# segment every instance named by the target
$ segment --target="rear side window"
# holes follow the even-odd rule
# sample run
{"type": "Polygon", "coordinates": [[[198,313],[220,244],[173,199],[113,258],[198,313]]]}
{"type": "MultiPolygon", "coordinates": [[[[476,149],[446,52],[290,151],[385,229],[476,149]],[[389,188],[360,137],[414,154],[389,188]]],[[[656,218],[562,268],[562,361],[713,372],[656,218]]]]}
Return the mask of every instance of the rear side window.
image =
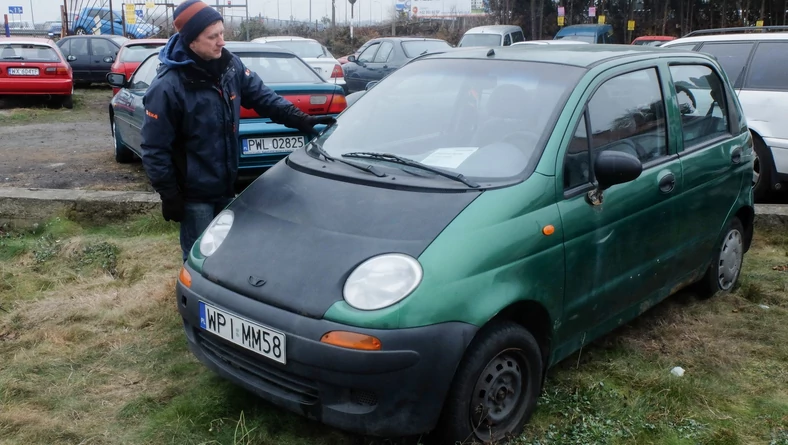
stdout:
{"type": "Polygon", "coordinates": [[[706,43],[700,48],[700,52],[706,53],[716,57],[734,87],[739,87],[739,81],[746,65],[753,47],[755,43],[749,42],[729,42],[727,43],[706,43]]]}
{"type": "Polygon", "coordinates": [[[756,89],[781,90],[788,90],[788,41],[782,42],[761,42],[757,48],[751,64],[745,88],[756,89]]]}
{"type": "Polygon", "coordinates": [[[722,79],[708,66],[698,65],[672,65],[670,70],[677,96],[682,122],[684,145],[685,149],[698,145],[728,133],[728,112],[722,79]]]}
{"type": "Polygon", "coordinates": [[[383,63],[389,60],[391,54],[394,46],[391,42],[383,42],[380,46],[379,50],[375,56],[374,61],[376,63],[383,63]]]}
{"type": "Polygon", "coordinates": [[[56,50],[44,45],[27,44],[19,43],[6,43],[0,45],[0,60],[6,61],[11,60],[38,62],[59,62],[60,60],[56,50]]]}
{"type": "Polygon", "coordinates": [[[112,56],[114,53],[116,48],[111,42],[105,39],[93,39],[91,42],[91,52],[93,56],[103,57],[112,56]]]}
{"type": "Polygon", "coordinates": [[[664,47],[668,49],[688,50],[692,50],[698,45],[695,43],[690,43],[686,44],[678,44],[667,46],[664,47]]]}
{"type": "Polygon", "coordinates": [[[524,41],[524,37],[523,32],[519,31],[516,31],[512,33],[512,39],[513,43],[524,41]]]}

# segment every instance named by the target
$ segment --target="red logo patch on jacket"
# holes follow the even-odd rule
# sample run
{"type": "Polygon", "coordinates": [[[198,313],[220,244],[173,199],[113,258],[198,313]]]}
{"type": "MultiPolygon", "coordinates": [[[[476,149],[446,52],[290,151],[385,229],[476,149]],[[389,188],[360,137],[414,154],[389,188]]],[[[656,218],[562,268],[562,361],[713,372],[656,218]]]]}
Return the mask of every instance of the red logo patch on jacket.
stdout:
{"type": "Polygon", "coordinates": [[[152,111],[146,110],[146,115],[154,119],[158,119],[158,115],[151,112],[152,111]]]}

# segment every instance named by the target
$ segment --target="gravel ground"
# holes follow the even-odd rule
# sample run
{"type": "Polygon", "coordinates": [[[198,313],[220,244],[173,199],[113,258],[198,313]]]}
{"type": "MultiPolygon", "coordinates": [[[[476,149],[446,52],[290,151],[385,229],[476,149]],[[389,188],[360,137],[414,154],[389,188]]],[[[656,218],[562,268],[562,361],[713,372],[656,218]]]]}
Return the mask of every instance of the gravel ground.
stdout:
{"type": "Polygon", "coordinates": [[[0,186],[36,188],[151,191],[141,163],[119,164],[114,159],[108,116],[108,104],[112,96],[111,89],[105,85],[89,88],[76,89],[73,110],[50,108],[44,100],[33,98],[0,98],[0,186]]]}

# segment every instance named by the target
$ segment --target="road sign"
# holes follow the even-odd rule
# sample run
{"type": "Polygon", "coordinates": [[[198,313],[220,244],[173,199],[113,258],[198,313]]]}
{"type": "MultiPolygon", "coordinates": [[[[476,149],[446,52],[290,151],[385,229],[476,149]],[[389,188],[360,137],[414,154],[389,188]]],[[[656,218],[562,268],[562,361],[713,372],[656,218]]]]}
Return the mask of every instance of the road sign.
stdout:
{"type": "Polygon", "coordinates": [[[598,24],[605,24],[606,18],[606,16],[604,15],[599,15],[598,18],[598,24]]]}
{"type": "Polygon", "coordinates": [[[763,27],[764,25],[764,21],[762,20],[757,20],[756,23],[756,27],[763,27]]]}
{"type": "Polygon", "coordinates": [[[136,14],[135,9],[135,5],[132,3],[127,3],[123,6],[125,6],[125,15],[126,23],[131,25],[136,24],[137,15],[136,14]]]}
{"type": "Polygon", "coordinates": [[[589,7],[588,16],[591,17],[595,17],[596,15],[596,7],[589,7]]]}
{"type": "Polygon", "coordinates": [[[565,18],[564,16],[560,16],[556,19],[558,19],[558,26],[564,26],[565,22],[565,18]]]}
{"type": "Polygon", "coordinates": [[[23,14],[23,7],[21,6],[9,6],[8,9],[8,13],[13,15],[14,14],[19,14],[19,15],[23,14]]]}
{"type": "Polygon", "coordinates": [[[629,20],[627,26],[627,30],[629,31],[633,31],[635,28],[635,21],[633,20],[629,20]]]}
{"type": "Polygon", "coordinates": [[[558,17],[564,17],[565,15],[565,7],[561,6],[557,7],[558,17]]]}

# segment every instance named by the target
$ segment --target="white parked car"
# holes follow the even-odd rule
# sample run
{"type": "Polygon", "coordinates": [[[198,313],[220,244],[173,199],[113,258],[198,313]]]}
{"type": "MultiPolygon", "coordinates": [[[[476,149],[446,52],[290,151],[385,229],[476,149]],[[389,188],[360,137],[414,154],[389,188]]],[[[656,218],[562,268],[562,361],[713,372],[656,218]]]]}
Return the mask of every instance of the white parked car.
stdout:
{"type": "Polygon", "coordinates": [[[321,44],[316,40],[308,38],[293,36],[269,36],[253,39],[252,42],[263,43],[278,46],[294,53],[303,60],[310,66],[323,78],[328,81],[341,86],[347,91],[346,84],[342,68],[340,64],[334,56],[321,44]]]}
{"type": "MultiPolygon", "coordinates": [[[[788,181],[788,74],[788,32],[751,32],[755,28],[728,28],[696,31],[684,37],[664,43],[661,47],[675,49],[682,48],[709,54],[717,58],[734,88],[742,105],[749,128],[753,136],[755,152],[757,156],[754,166],[754,194],[756,200],[762,200],[770,190],[783,190],[788,181]]],[[[788,31],[788,27],[775,27],[781,30],[788,31]]]]}

